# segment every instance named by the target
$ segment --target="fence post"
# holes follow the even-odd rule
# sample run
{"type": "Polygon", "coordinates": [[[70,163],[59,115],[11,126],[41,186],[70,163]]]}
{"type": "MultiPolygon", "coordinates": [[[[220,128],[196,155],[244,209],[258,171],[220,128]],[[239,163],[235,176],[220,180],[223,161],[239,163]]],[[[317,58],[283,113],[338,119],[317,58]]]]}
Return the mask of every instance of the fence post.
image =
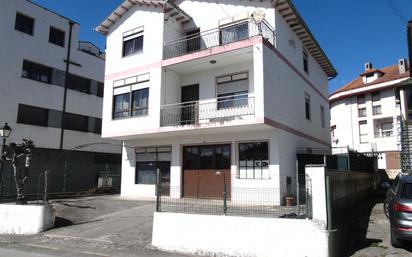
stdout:
{"type": "Polygon", "coordinates": [[[298,216],[300,213],[300,207],[299,209],[300,201],[300,194],[301,188],[300,190],[299,175],[299,162],[300,161],[296,160],[296,192],[297,190],[296,199],[297,206],[298,212],[298,216]]]}
{"type": "Polygon", "coordinates": [[[158,167],[156,170],[156,212],[160,212],[161,211],[160,204],[160,192],[161,194],[160,185],[160,170],[158,167]]]}
{"type": "Polygon", "coordinates": [[[223,173],[224,185],[223,183],[224,188],[222,189],[224,189],[223,194],[223,211],[224,215],[227,215],[227,187],[226,182],[225,173],[223,173]]]}
{"type": "Polygon", "coordinates": [[[65,193],[67,189],[66,187],[67,181],[67,175],[68,163],[69,162],[65,161],[64,170],[64,177],[63,186],[63,190],[62,188],[63,193],[65,193]]]}
{"type": "Polygon", "coordinates": [[[326,200],[327,218],[327,230],[332,230],[333,228],[332,212],[331,199],[330,180],[330,176],[326,176],[325,187],[326,185],[326,200]]]}
{"type": "Polygon", "coordinates": [[[47,194],[48,180],[48,176],[49,170],[46,170],[44,174],[45,183],[44,184],[44,192],[43,201],[43,205],[46,205],[47,201],[47,194]]]}

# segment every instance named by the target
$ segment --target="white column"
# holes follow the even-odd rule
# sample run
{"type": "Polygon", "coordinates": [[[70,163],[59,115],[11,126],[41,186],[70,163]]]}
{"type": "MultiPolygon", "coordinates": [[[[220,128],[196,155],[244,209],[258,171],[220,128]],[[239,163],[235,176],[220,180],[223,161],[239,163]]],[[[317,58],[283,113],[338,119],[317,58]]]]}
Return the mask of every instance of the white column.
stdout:
{"type": "Polygon", "coordinates": [[[135,185],[136,163],[135,149],[132,147],[128,146],[128,142],[123,142],[122,160],[122,164],[121,189],[121,195],[124,196],[131,195],[132,192],[135,185]]]}
{"type": "Polygon", "coordinates": [[[322,166],[318,165],[307,165],[304,172],[308,175],[311,180],[312,190],[312,209],[313,219],[320,221],[323,225],[326,229],[327,221],[327,216],[326,193],[325,170],[325,168],[322,164],[322,166]]]}

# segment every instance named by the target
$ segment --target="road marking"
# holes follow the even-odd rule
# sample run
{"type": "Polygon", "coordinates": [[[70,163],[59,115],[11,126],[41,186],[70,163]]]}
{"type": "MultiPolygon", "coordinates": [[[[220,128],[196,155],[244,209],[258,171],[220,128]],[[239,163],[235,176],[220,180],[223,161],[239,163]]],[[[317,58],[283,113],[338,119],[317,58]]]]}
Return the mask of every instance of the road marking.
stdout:
{"type": "Polygon", "coordinates": [[[110,257],[111,255],[102,254],[102,253],[93,252],[85,251],[80,251],[82,252],[78,252],[81,253],[91,255],[106,257],[110,257]]]}
{"type": "Polygon", "coordinates": [[[34,244],[26,243],[28,244],[22,244],[24,245],[34,247],[46,249],[55,250],[61,250],[59,249],[60,248],[47,246],[34,244]]]}

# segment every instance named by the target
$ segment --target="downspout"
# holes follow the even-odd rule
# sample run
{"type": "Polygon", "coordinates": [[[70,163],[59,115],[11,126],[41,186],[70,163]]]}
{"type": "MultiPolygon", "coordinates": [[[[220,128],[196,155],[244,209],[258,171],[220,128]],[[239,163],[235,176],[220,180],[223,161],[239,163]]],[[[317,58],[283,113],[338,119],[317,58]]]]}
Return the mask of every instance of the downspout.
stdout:
{"type": "Polygon", "coordinates": [[[60,148],[58,149],[63,150],[64,133],[64,129],[65,125],[64,121],[66,109],[67,91],[68,82],[69,74],[70,60],[71,54],[71,50],[72,32],[74,23],[71,21],[69,21],[69,32],[68,45],[66,61],[65,77],[64,86],[63,105],[62,109],[61,124],[60,144],[60,148]]]}

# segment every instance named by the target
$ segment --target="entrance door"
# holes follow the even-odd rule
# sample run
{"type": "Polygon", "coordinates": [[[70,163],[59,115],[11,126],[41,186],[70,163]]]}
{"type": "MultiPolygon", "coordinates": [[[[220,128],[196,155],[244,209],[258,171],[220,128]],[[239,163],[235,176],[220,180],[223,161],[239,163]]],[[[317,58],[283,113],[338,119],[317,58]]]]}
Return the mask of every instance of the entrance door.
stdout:
{"type": "Polygon", "coordinates": [[[186,53],[191,53],[200,50],[200,40],[201,38],[199,34],[200,33],[200,29],[196,29],[186,33],[186,53]]]}
{"type": "Polygon", "coordinates": [[[159,161],[158,163],[158,167],[160,171],[160,180],[161,194],[164,195],[169,196],[170,194],[170,172],[171,162],[169,161],[159,161]]]}
{"type": "Polygon", "coordinates": [[[181,125],[192,124],[196,123],[197,117],[198,102],[195,102],[199,100],[199,86],[200,85],[196,84],[195,85],[183,86],[181,89],[181,100],[182,104],[181,111],[181,125]]]}
{"type": "Polygon", "coordinates": [[[222,145],[214,145],[188,146],[183,148],[183,196],[190,198],[217,199],[222,199],[224,190],[226,183],[227,196],[230,200],[231,179],[230,172],[231,159],[230,144],[226,144],[222,145]]]}

